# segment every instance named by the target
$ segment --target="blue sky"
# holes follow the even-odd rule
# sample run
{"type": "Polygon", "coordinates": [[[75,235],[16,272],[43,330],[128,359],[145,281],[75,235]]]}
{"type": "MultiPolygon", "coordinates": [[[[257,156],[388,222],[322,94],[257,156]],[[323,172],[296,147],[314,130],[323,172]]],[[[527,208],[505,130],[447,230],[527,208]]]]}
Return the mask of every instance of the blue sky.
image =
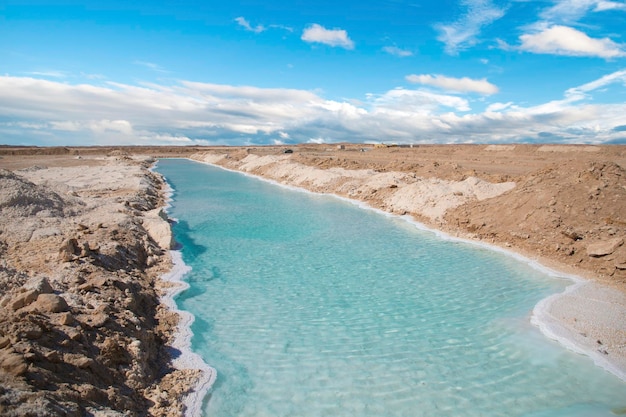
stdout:
{"type": "Polygon", "coordinates": [[[243,145],[314,142],[457,143],[626,143],[626,0],[491,1],[487,0],[363,0],[187,1],[0,1],[0,144],[49,146],[127,144],[150,145],[243,145]]]}

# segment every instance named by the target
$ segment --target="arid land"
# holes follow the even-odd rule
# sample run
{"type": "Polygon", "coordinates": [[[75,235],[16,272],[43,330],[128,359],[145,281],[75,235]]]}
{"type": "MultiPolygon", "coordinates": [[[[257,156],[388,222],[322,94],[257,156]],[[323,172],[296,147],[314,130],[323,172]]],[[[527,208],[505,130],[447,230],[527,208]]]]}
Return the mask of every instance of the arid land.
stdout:
{"type": "Polygon", "coordinates": [[[16,411],[19,401],[65,407],[79,413],[99,409],[120,412],[132,402],[134,415],[158,415],[169,408],[181,412],[180,400],[193,383],[194,371],[175,371],[166,352],[176,321],[157,301],[165,290],[159,288],[159,277],[169,266],[167,246],[149,226],[164,201],[159,177],[146,170],[150,160],[137,161],[134,155],[191,158],[317,192],[330,193],[364,202],[376,208],[401,215],[409,215],[425,225],[454,236],[490,244],[515,252],[565,274],[586,278],[575,290],[546,302],[533,315],[546,334],[592,357],[595,362],[626,380],[626,178],[626,146],[548,145],[425,145],[410,147],[382,147],[360,144],[251,147],[142,147],[28,148],[0,146],[0,169],[9,170],[39,192],[55,193],[42,197],[52,208],[32,210],[35,200],[0,200],[1,283],[0,360],[0,410],[16,411]],[[72,184],[66,173],[103,167],[113,164],[141,166],[140,176],[152,186],[136,186],[124,191],[116,188],[114,179],[92,192],[72,184]],[[28,293],[46,277],[51,287],[23,305],[14,301],[28,293]],[[36,307],[53,296],[65,298],[66,307],[36,307]],[[95,327],[89,317],[100,310],[110,319],[95,327]],[[150,302],[120,303],[120,299],[131,298],[145,293],[150,302]],[[141,324],[126,328],[130,310],[141,324]],[[140,277],[142,288],[128,287],[128,281],[140,277]],[[106,211],[125,214],[102,222],[106,211]],[[55,231],[39,231],[50,220],[55,231]],[[103,200],[111,200],[111,206],[98,205],[103,200]],[[25,205],[21,211],[13,210],[17,203],[25,205]],[[130,349],[137,340],[142,349],[130,349]],[[134,251],[122,251],[119,247],[132,247],[134,251]]]}
{"type": "Polygon", "coordinates": [[[117,151],[77,160],[73,157],[39,156],[2,156],[0,167],[0,416],[164,416],[183,415],[186,395],[193,391],[200,375],[198,369],[176,368],[173,360],[181,354],[173,346],[179,316],[164,304],[173,285],[161,279],[172,267],[169,251],[171,244],[171,227],[162,212],[164,185],[161,177],[148,170],[154,161],[148,157],[130,155],[117,151]]]}

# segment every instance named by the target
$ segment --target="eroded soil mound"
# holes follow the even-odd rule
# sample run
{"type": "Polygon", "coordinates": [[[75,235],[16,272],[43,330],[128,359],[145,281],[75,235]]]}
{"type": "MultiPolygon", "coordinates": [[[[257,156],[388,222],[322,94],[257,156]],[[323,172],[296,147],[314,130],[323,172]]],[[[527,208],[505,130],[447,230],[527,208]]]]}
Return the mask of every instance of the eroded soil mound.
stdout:
{"type": "Polygon", "coordinates": [[[171,370],[167,344],[177,320],[159,304],[159,295],[155,281],[169,267],[166,249],[158,246],[143,225],[144,217],[162,203],[160,197],[161,179],[139,164],[131,165],[126,162],[122,165],[99,167],[91,175],[86,167],[80,182],[65,180],[55,184],[44,168],[14,172],[0,170],[0,416],[72,416],[97,415],[109,416],[180,415],[182,410],[181,398],[193,385],[193,372],[171,370]],[[123,170],[126,181],[102,182],[102,175],[112,175],[123,170]]]}

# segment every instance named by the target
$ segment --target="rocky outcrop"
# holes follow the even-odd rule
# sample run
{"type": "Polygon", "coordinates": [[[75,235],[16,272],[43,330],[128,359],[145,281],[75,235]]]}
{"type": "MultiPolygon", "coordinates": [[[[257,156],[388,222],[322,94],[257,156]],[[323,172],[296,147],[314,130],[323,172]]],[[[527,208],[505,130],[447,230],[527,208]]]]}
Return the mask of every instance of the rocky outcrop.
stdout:
{"type": "Polygon", "coordinates": [[[172,248],[172,235],[171,228],[166,215],[161,208],[153,210],[146,213],[143,219],[142,225],[149,235],[159,247],[168,249],[172,248]]]}
{"type": "Polygon", "coordinates": [[[612,254],[618,248],[624,243],[623,239],[618,237],[618,238],[609,239],[604,241],[589,244],[587,247],[587,255],[594,257],[600,257],[612,254]]]}
{"type": "Polygon", "coordinates": [[[168,222],[160,214],[162,179],[148,170],[146,162],[117,159],[104,166],[81,168],[81,180],[62,178],[57,182],[58,174],[43,168],[14,172],[0,171],[0,416],[82,416],[86,415],[129,416],[169,416],[182,414],[182,400],[198,377],[197,372],[173,370],[167,347],[177,319],[161,305],[158,278],[169,266],[168,252],[171,240],[168,222]],[[35,233],[36,230],[55,230],[51,233],[35,233]],[[108,174],[113,181],[102,181],[108,174]]]}

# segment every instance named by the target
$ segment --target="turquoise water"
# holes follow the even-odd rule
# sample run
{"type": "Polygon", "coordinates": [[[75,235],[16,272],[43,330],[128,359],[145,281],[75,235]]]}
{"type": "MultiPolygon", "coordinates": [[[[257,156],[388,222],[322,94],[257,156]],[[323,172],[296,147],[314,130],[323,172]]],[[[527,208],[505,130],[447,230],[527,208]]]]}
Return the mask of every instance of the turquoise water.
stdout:
{"type": "Polygon", "coordinates": [[[565,416],[610,416],[626,406],[626,383],[594,365],[589,358],[570,352],[544,337],[528,322],[533,306],[541,299],[564,288],[570,282],[550,277],[515,259],[472,245],[442,239],[404,220],[363,209],[337,198],[295,191],[232,172],[185,160],[161,160],[157,168],[175,189],[170,215],[179,221],[174,226],[175,239],[181,244],[184,261],[193,269],[184,278],[192,286],[176,299],[180,308],[194,313],[192,348],[218,371],[218,379],[204,402],[204,415],[213,417],[314,416],[429,416],[513,416],[542,417],[565,416]]]}

